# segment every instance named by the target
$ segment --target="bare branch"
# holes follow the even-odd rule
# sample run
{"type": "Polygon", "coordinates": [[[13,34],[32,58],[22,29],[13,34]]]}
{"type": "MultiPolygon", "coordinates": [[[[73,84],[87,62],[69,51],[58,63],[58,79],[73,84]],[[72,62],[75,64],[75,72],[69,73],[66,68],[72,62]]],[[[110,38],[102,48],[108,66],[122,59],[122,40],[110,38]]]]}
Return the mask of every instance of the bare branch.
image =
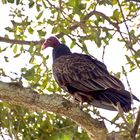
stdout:
{"type": "Polygon", "coordinates": [[[10,83],[6,83],[0,82],[0,99],[3,101],[7,102],[12,105],[16,105],[21,106],[27,108],[32,111],[48,111],[65,116],[71,119],[77,123],[87,131],[90,136],[91,134],[92,139],[95,140],[105,140],[107,134],[107,130],[105,126],[104,122],[94,119],[89,115],[81,110],[79,106],[74,104],[63,98],[63,97],[56,94],[50,95],[40,95],[33,91],[22,87],[17,84],[10,83]]]}

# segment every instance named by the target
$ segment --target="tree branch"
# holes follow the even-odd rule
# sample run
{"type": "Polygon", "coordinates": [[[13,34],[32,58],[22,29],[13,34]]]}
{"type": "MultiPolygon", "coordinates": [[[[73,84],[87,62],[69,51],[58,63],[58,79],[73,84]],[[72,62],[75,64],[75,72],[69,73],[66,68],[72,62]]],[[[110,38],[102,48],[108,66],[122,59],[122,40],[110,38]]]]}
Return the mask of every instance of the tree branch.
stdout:
{"type": "Polygon", "coordinates": [[[130,33],[129,28],[126,22],[125,16],[124,15],[123,10],[121,6],[121,4],[119,0],[117,0],[120,10],[120,11],[122,15],[123,21],[124,23],[128,34],[130,46],[129,45],[129,49],[136,53],[139,57],[140,55],[140,54],[138,54],[136,50],[133,49],[132,40],[131,34],[130,33]]]}
{"type": "MultiPolygon", "coordinates": [[[[82,18],[80,22],[77,22],[68,28],[70,29],[68,30],[72,31],[76,29],[81,25],[85,24],[85,23],[88,19],[94,15],[97,15],[102,17],[106,20],[113,26],[117,29],[119,28],[118,24],[111,21],[109,17],[102,13],[98,11],[93,10],[93,11],[90,12],[82,18]]],[[[35,45],[39,45],[43,44],[44,40],[45,39],[38,41],[27,41],[23,40],[9,39],[4,37],[0,37],[0,42],[3,42],[13,44],[27,45],[31,45],[31,44],[35,45]]],[[[60,33],[55,36],[59,38],[60,38],[64,36],[65,34],[64,32],[60,32],[60,33]]],[[[53,7],[57,9],[59,8],[55,7],[53,7]]]]}
{"type": "Polygon", "coordinates": [[[118,23],[116,23],[110,20],[110,18],[103,13],[95,10],[92,11],[85,16],[82,20],[83,21],[84,21],[88,20],[91,16],[96,15],[100,16],[106,20],[113,26],[118,29],[119,28],[118,23]]]}
{"type": "Polygon", "coordinates": [[[3,42],[13,44],[25,45],[29,45],[33,44],[36,45],[41,44],[45,41],[44,40],[36,41],[27,41],[23,40],[9,39],[4,37],[0,37],[0,42],[3,42]]]}
{"type": "Polygon", "coordinates": [[[107,136],[107,130],[103,121],[99,121],[96,119],[94,119],[89,115],[81,110],[78,105],[73,104],[61,96],[57,95],[58,94],[49,95],[43,94],[45,95],[40,95],[30,89],[25,88],[15,83],[8,83],[0,82],[0,100],[7,102],[12,105],[16,105],[21,106],[27,108],[32,111],[48,111],[53,112],[57,114],[65,116],[71,119],[81,126],[81,127],[85,129],[92,138],[92,140],[105,140],[105,139],[107,136]]]}
{"type": "Polygon", "coordinates": [[[139,108],[136,120],[135,124],[131,132],[131,138],[134,140],[135,140],[135,137],[137,133],[140,123],[140,106],[139,108]]]}

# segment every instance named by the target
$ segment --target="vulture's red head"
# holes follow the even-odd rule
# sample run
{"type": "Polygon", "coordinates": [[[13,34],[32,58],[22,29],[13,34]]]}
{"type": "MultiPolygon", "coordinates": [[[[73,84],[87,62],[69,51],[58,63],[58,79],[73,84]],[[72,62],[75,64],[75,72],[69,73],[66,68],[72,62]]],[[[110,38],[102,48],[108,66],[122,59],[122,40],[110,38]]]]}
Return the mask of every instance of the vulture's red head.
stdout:
{"type": "Polygon", "coordinates": [[[48,38],[48,40],[47,38],[43,44],[43,49],[48,48],[46,47],[50,47],[54,48],[60,45],[60,43],[58,39],[56,37],[52,36],[48,38]]]}

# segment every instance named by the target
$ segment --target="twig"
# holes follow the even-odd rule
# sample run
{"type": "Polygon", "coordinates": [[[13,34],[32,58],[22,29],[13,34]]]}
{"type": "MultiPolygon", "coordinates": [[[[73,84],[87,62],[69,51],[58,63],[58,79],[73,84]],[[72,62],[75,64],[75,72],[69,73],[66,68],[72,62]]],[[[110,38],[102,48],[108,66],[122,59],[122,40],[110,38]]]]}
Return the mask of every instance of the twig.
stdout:
{"type": "Polygon", "coordinates": [[[65,14],[66,16],[67,14],[63,9],[62,5],[62,1],[60,0],[59,1],[59,7],[57,7],[48,0],[46,0],[50,6],[51,7],[55,8],[57,11],[61,12],[62,15],[64,19],[65,19],[69,22],[72,23],[72,21],[76,22],[78,22],[73,19],[69,20],[70,19],[66,18],[65,14]]]}
{"type": "Polygon", "coordinates": [[[106,20],[113,26],[116,28],[119,28],[118,24],[110,20],[110,18],[101,12],[93,10],[94,11],[92,11],[85,16],[81,21],[84,23],[85,23],[85,21],[91,17],[91,16],[96,15],[100,16],[104,18],[106,20]]]}
{"type": "Polygon", "coordinates": [[[131,132],[131,138],[133,138],[133,140],[134,140],[138,130],[140,123],[140,108],[139,106],[138,114],[137,115],[135,124],[131,132]]]}
{"type": "Polygon", "coordinates": [[[129,36],[129,39],[131,47],[132,47],[132,44],[130,32],[128,26],[127,26],[125,17],[120,3],[119,0],[117,0],[119,6],[123,19],[125,25],[129,36]]]}
{"type": "Polygon", "coordinates": [[[117,109],[120,115],[125,123],[127,127],[126,127],[129,132],[132,130],[132,126],[129,124],[124,116],[124,115],[123,111],[119,102],[117,102],[117,108],[119,109],[117,109]]]}
{"type": "MultiPolygon", "coordinates": [[[[104,61],[105,49],[107,45],[107,43],[104,47],[103,45],[103,49],[102,58],[103,63],[104,61]]],[[[115,31],[112,36],[113,37],[115,35],[116,31],[115,31]]],[[[106,41],[108,42],[112,39],[110,38],[106,41]]]]}
{"type": "Polygon", "coordinates": [[[102,116],[98,114],[95,114],[98,116],[102,119],[107,121],[111,123],[112,124],[116,125],[117,127],[126,129],[126,128],[116,123],[111,121],[105,117],[102,116]]]}
{"type": "MultiPolygon", "coordinates": [[[[136,50],[133,48],[131,38],[131,34],[130,34],[128,26],[127,27],[125,16],[124,16],[122,8],[120,3],[119,0],[117,0],[118,2],[119,7],[122,14],[124,24],[125,24],[128,34],[129,38],[130,46],[128,46],[132,55],[134,55],[134,53],[138,56],[140,56],[140,54],[138,54],[136,50]]],[[[127,43],[127,42],[123,36],[120,30],[118,29],[120,28],[117,29],[121,36],[123,40],[127,43]]],[[[138,59],[134,59],[135,62],[138,68],[140,69],[140,66],[137,60],[138,59]]]]}
{"type": "Polygon", "coordinates": [[[100,119],[105,120],[111,123],[112,126],[112,124],[117,126],[117,127],[126,129],[126,127],[122,126],[117,123],[113,122],[105,117],[101,116],[100,114],[95,111],[88,108],[86,108],[88,112],[89,111],[97,115],[100,119]]]}
{"type": "Polygon", "coordinates": [[[129,87],[130,95],[131,99],[132,109],[133,115],[132,113],[133,120],[133,124],[134,126],[135,116],[134,111],[134,107],[133,96],[132,91],[129,80],[128,79],[127,73],[124,68],[124,66],[122,66],[123,74],[125,75],[128,87],[129,87]]]}
{"type": "MultiPolygon", "coordinates": [[[[125,42],[127,43],[124,37],[123,36],[121,31],[119,30],[117,31],[121,34],[120,35],[124,41],[125,42]]],[[[140,69],[140,66],[137,60],[135,58],[134,60],[138,68],[140,69]]],[[[131,55],[135,55],[134,54],[133,52],[137,52],[133,49],[130,49],[131,55]]],[[[127,33],[122,33],[125,34],[127,33]]]]}
{"type": "Polygon", "coordinates": [[[130,43],[129,49],[131,49],[134,53],[135,51],[136,55],[140,56],[140,54],[138,54],[136,50],[134,50],[132,43],[131,35],[127,24],[126,21],[122,8],[119,0],[117,0],[119,6],[123,19],[125,26],[126,27],[129,39],[129,43],[130,43]]]}
{"type": "MultiPolygon", "coordinates": [[[[129,83],[128,76],[127,76],[127,73],[126,70],[124,69],[124,66],[122,66],[122,69],[123,69],[123,73],[125,75],[126,78],[127,84],[129,88],[129,90],[132,93],[132,90],[129,82],[129,83]]],[[[133,99],[133,96],[132,96],[132,99],[133,99]]],[[[132,100],[132,101],[134,101],[132,100]]],[[[133,103],[133,102],[132,103],[133,103]]]]}
{"type": "Polygon", "coordinates": [[[102,59],[103,64],[104,62],[105,50],[107,45],[104,45],[103,48],[102,59]]]}

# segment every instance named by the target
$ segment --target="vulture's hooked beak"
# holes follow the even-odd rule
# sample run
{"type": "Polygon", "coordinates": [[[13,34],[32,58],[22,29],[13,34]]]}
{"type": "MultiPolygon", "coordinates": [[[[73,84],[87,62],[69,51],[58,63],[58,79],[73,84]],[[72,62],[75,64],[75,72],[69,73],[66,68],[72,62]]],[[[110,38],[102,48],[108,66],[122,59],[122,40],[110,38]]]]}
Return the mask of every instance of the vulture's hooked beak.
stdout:
{"type": "Polygon", "coordinates": [[[48,47],[48,43],[49,42],[45,41],[42,46],[42,50],[46,49],[48,47]]]}

